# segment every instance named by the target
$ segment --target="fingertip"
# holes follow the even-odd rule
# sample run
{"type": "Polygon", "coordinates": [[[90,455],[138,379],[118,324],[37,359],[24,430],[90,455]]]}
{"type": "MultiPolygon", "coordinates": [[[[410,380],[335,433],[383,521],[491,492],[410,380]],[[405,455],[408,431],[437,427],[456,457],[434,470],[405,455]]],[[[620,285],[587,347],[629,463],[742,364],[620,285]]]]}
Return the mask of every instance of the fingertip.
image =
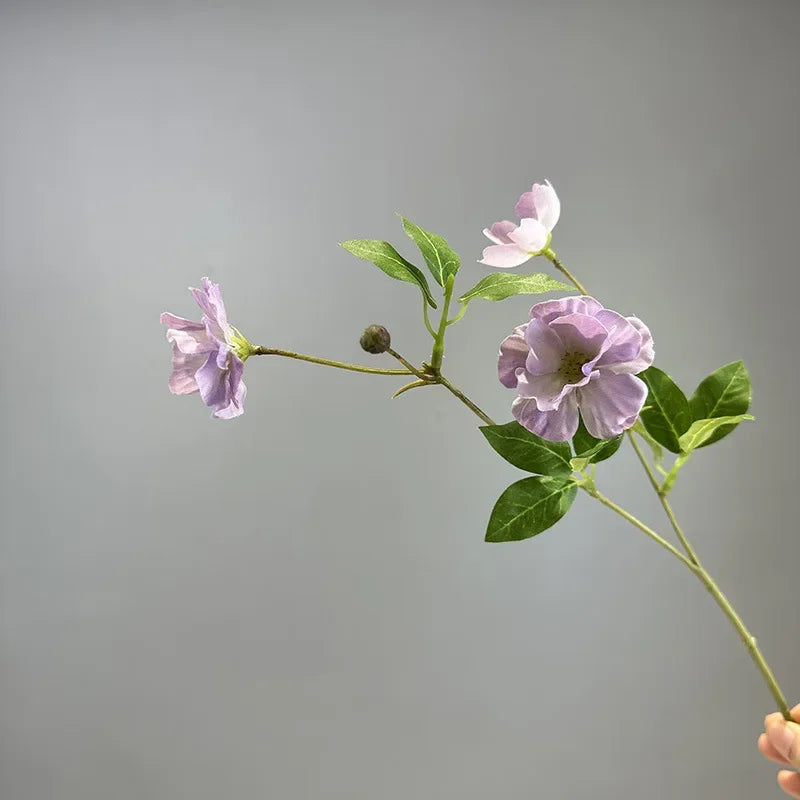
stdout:
{"type": "Polygon", "coordinates": [[[782,790],[791,796],[796,798],[800,798],[800,774],[798,773],[786,770],[782,770],[778,772],[777,781],[782,790]]]}

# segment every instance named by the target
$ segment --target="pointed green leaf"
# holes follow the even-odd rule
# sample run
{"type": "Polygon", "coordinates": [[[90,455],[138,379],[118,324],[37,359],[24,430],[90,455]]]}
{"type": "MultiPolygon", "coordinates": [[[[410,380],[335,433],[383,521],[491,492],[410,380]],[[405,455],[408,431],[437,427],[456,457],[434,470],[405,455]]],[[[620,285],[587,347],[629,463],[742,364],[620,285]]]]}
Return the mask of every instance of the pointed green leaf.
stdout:
{"type": "Polygon", "coordinates": [[[534,536],[553,525],[566,514],[575,498],[577,491],[577,484],[571,480],[546,476],[536,476],[523,479],[513,484],[506,489],[495,504],[487,529],[485,540],[491,542],[519,541],[534,536]]]}
{"type": "Polygon", "coordinates": [[[619,449],[622,439],[622,434],[607,440],[596,439],[589,434],[581,418],[578,429],[572,441],[576,457],[586,459],[588,463],[597,463],[610,457],[619,449]]]}
{"type": "MultiPolygon", "coordinates": [[[[694,420],[707,419],[745,414],[749,408],[751,400],[751,385],[747,369],[742,361],[735,361],[718,369],[703,380],[689,400],[689,406],[694,420]]],[[[698,446],[707,446],[719,440],[734,430],[736,424],[719,426],[714,434],[698,446]]]]}
{"type": "Polygon", "coordinates": [[[754,420],[753,416],[749,414],[742,414],[738,415],[724,416],[714,418],[698,420],[692,423],[688,430],[681,436],[679,442],[682,454],[688,454],[693,450],[710,443],[717,431],[722,427],[729,426],[734,427],[744,420],[754,420]]]}
{"type": "Polygon", "coordinates": [[[449,246],[444,238],[421,228],[409,220],[401,216],[404,229],[409,237],[416,243],[420,250],[432,275],[439,285],[444,286],[449,277],[456,274],[460,265],[460,258],[449,246]]]}
{"type": "Polygon", "coordinates": [[[679,438],[688,428],[692,420],[687,399],[682,391],[666,373],[652,366],[638,375],[648,385],[648,395],[640,417],[649,434],[660,444],[674,453],[680,453],[679,438]]]}
{"type": "Polygon", "coordinates": [[[517,422],[513,421],[503,425],[481,426],[480,430],[494,450],[510,463],[524,471],[554,476],[569,476],[573,472],[570,464],[571,452],[567,442],[551,442],[543,439],[530,432],[517,422]]]}
{"type": "Polygon", "coordinates": [[[484,277],[473,287],[458,299],[461,303],[476,298],[497,301],[516,295],[525,294],[541,294],[554,291],[564,291],[573,292],[573,288],[543,273],[525,274],[493,273],[484,277]]]}
{"type": "Polygon", "coordinates": [[[416,267],[401,256],[392,245],[385,241],[366,239],[356,239],[338,243],[344,248],[359,258],[370,261],[391,277],[403,281],[416,284],[421,290],[426,300],[433,308],[437,307],[424,274],[416,267]]]}

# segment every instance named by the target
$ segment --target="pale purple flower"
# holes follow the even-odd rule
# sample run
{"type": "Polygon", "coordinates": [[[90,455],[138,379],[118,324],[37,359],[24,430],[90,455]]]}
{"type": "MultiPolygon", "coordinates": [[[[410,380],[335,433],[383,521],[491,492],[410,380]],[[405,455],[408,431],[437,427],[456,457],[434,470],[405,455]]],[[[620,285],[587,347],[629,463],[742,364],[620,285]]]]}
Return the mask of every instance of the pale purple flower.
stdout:
{"type": "Polygon", "coordinates": [[[544,184],[534,184],[531,191],[522,194],[515,207],[515,213],[521,220],[519,225],[507,220],[496,222],[489,228],[485,228],[482,232],[495,244],[483,250],[483,257],[479,263],[498,268],[510,268],[520,265],[549,247],[552,231],[558,221],[560,214],[560,201],[549,180],[544,184]]]}
{"type": "Polygon", "coordinates": [[[588,432],[597,439],[609,439],[621,433],[635,423],[647,396],[647,386],[636,374],[651,366],[654,356],[653,338],[649,330],[637,317],[626,317],[605,308],[592,297],[578,296],[539,303],[531,309],[529,322],[516,328],[501,344],[498,366],[499,379],[506,387],[516,389],[518,394],[512,405],[513,416],[528,430],[549,441],[566,441],[574,435],[579,423],[579,410],[588,432]]]}
{"type": "Polygon", "coordinates": [[[166,312],[161,315],[161,323],[168,325],[167,338],[173,345],[173,371],[169,380],[169,388],[172,393],[181,395],[199,392],[204,403],[213,409],[213,417],[229,419],[243,414],[246,388],[242,380],[244,361],[248,357],[250,345],[228,322],[226,312],[219,285],[203,277],[201,289],[189,288],[204,313],[199,323],[166,312]]]}

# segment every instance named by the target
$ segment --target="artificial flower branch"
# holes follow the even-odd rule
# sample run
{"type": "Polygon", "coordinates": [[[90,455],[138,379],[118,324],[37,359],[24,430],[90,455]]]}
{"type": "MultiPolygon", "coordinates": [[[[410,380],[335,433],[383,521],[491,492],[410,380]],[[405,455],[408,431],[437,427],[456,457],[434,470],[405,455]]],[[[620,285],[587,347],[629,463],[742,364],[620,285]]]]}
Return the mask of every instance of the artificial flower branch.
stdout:
{"type": "Polygon", "coordinates": [[[515,295],[568,291],[570,287],[544,274],[489,274],[459,298],[462,308],[448,320],[460,259],[443,238],[402,218],[404,230],[417,245],[431,274],[444,293],[438,328],[431,324],[427,307],[438,308],[425,275],[386,241],[359,239],[340,243],[351,253],[378,266],[389,277],[415,285],[422,292],[424,325],[434,340],[430,360],[417,368],[391,347],[391,337],[383,326],[372,325],[361,335],[361,347],[370,354],[388,353],[405,368],[390,370],[369,367],[250,344],[228,321],[219,286],[203,277],[201,289],[190,289],[204,313],[199,323],[164,312],[161,319],[173,348],[173,370],[168,386],[175,395],[197,393],[217,418],[229,419],[243,414],[246,391],[242,378],[245,361],[252,355],[277,355],[355,372],[415,377],[392,396],[423,386],[442,385],[486,424],[479,429],[496,452],[529,475],[508,487],[494,505],[485,540],[502,543],[529,538],[552,526],[567,513],[579,488],[647,535],[688,567],[701,581],[734,626],[768,686],[785,719],[791,719],[788,704],[754,638],[701,562],[678,522],[667,497],[681,468],[696,449],[715,443],[750,418],[751,383],[743,362],[732,362],[708,375],[689,399],[666,373],[653,366],[655,354],[652,333],[642,320],[602,307],[551,249],[552,233],[560,215],[560,200],[548,181],[522,194],[514,209],[520,223],[502,220],[483,230],[492,245],[484,249],[481,263],[501,269],[519,266],[532,258],[543,255],[581,294],[535,304],[526,323],[516,327],[500,346],[497,378],[517,395],[510,408],[516,421],[499,425],[441,373],[447,327],[462,319],[473,298],[496,301],[515,295]],[[612,457],[619,447],[625,432],[685,554],[596,488],[594,477],[597,462],[612,457]],[[669,472],[662,467],[663,447],[677,456],[669,472]],[[637,434],[652,448],[652,467],[636,439],[637,434]]]}

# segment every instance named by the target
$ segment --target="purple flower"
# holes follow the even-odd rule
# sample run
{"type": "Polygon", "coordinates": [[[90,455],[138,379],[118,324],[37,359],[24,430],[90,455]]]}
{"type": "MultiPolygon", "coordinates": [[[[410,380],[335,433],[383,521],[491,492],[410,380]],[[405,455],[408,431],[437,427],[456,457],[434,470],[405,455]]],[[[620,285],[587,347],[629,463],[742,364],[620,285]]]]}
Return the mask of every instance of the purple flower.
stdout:
{"type": "Polygon", "coordinates": [[[548,248],[551,240],[551,233],[560,216],[560,201],[551,184],[547,181],[543,184],[534,184],[531,191],[522,194],[515,207],[515,213],[521,220],[519,225],[507,220],[496,222],[489,228],[484,229],[483,233],[495,244],[484,249],[482,258],[479,263],[498,268],[510,268],[520,265],[548,248]]]}
{"type": "Polygon", "coordinates": [[[168,325],[167,338],[173,345],[173,371],[169,380],[169,388],[172,393],[181,395],[199,392],[204,403],[213,409],[213,417],[229,419],[243,414],[246,388],[242,380],[244,362],[250,353],[251,346],[237,330],[229,325],[219,286],[204,276],[201,289],[189,288],[203,312],[200,322],[191,321],[166,312],[161,315],[161,323],[168,325]]]}
{"type": "Polygon", "coordinates": [[[579,410],[589,434],[599,439],[610,439],[634,424],[647,397],[647,386],[635,375],[651,365],[654,357],[653,339],[648,328],[636,317],[626,317],[605,308],[591,296],[565,298],[539,303],[531,309],[529,322],[516,328],[501,344],[498,366],[499,379],[505,387],[517,389],[518,395],[512,405],[512,414],[526,429],[550,441],[566,441],[574,435],[579,423],[579,410]]]}

